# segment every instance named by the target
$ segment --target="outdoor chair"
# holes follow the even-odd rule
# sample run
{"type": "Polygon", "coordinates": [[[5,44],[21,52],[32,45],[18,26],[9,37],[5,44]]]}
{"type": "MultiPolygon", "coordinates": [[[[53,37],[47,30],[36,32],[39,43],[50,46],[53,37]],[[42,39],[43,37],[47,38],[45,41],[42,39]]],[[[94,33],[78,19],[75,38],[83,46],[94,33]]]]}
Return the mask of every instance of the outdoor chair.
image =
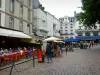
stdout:
{"type": "Polygon", "coordinates": [[[0,56],[0,66],[2,63],[2,56],[0,56]]]}
{"type": "Polygon", "coordinates": [[[17,61],[21,59],[21,53],[19,52],[17,53],[16,54],[15,58],[17,61]]]}
{"type": "Polygon", "coordinates": [[[14,59],[15,61],[15,54],[7,54],[9,55],[5,55],[4,58],[4,62],[6,62],[10,64],[14,59]]]}
{"type": "Polygon", "coordinates": [[[25,58],[26,53],[27,54],[24,50],[21,56],[21,59],[25,58]]]}

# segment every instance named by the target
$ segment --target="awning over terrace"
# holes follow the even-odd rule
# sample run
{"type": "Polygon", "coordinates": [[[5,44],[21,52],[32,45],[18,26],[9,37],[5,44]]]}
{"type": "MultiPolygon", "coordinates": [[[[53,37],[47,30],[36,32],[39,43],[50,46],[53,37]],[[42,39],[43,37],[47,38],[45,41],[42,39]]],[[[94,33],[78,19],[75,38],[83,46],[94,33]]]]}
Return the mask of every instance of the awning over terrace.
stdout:
{"type": "Polygon", "coordinates": [[[18,38],[26,38],[31,39],[32,37],[22,32],[11,30],[0,28],[0,36],[15,37],[18,38]]]}

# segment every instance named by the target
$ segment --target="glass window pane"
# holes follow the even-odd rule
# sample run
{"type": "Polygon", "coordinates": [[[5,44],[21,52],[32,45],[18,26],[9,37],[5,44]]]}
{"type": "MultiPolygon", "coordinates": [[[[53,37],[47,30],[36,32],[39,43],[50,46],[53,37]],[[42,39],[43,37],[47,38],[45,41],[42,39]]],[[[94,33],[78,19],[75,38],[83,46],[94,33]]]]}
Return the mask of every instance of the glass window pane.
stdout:
{"type": "Polygon", "coordinates": [[[14,18],[10,17],[10,18],[9,22],[10,20],[9,24],[9,28],[13,29],[14,27],[14,18]]]}
{"type": "Polygon", "coordinates": [[[20,21],[20,26],[19,27],[20,31],[23,31],[23,21],[20,21]]]}
{"type": "Polygon", "coordinates": [[[1,25],[1,12],[0,14],[0,27],[1,25]]]}
{"type": "Polygon", "coordinates": [[[14,12],[14,0],[10,0],[10,11],[13,12],[14,12]]]}

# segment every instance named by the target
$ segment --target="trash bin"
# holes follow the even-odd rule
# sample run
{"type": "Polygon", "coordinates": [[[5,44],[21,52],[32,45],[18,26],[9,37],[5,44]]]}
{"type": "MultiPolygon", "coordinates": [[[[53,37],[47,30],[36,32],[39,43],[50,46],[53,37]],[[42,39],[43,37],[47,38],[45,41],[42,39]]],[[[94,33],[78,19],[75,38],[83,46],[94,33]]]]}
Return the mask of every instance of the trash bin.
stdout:
{"type": "Polygon", "coordinates": [[[37,52],[38,60],[39,63],[42,62],[42,52],[39,48],[37,52]]]}

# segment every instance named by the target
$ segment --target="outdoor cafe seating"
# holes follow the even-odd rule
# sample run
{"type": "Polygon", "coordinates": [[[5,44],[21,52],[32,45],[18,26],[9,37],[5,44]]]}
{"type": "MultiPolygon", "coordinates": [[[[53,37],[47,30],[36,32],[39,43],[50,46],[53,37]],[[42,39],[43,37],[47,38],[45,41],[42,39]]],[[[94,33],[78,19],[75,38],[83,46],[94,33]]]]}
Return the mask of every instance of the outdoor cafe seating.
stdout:
{"type": "MultiPolygon", "coordinates": [[[[0,65],[5,64],[9,64],[13,61],[20,61],[20,60],[25,58],[27,56],[28,50],[24,50],[26,51],[23,51],[22,55],[21,52],[15,52],[10,54],[6,54],[2,55],[4,54],[0,55],[0,65]]],[[[33,55],[37,55],[37,51],[35,50],[30,53],[33,57],[33,55]]]]}

